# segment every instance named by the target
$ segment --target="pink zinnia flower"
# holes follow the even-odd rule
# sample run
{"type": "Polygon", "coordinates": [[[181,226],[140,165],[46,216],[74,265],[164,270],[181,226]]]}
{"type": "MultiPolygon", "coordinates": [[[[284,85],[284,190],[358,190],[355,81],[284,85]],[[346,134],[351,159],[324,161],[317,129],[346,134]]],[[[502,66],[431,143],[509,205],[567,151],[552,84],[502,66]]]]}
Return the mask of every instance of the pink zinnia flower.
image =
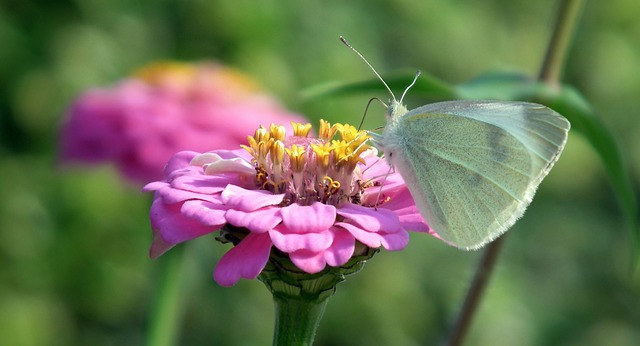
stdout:
{"type": "Polygon", "coordinates": [[[113,162],[126,177],[135,181],[145,183],[162,178],[162,169],[171,156],[181,150],[205,151],[213,147],[225,149],[237,148],[260,123],[299,121],[304,119],[288,111],[280,106],[277,101],[263,92],[246,76],[234,70],[212,63],[189,64],[169,63],[156,63],[140,70],[135,76],[125,80],[110,88],[99,88],[90,90],[81,95],[70,108],[68,118],[62,128],[61,155],[62,162],[85,162],[92,163],[113,162]]]}
{"type": "Polygon", "coordinates": [[[272,125],[269,131],[260,126],[243,150],[217,150],[205,153],[186,151],[176,154],[165,167],[165,179],[145,185],[144,191],[156,191],[150,214],[154,238],[150,253],[152,258],[159,256],[176,244],[223,229],[218,238],[233,242],[235,246],[222,257],[214,272],[215,281],[224,286],[234,285],[240,278],[255,279],[268,262],[272,250],[285,253],[298,268],[310,274],[321,272],[327,265],[337,267],[344,265],[353,255],[357,241],[372,249],[382,247],[388,250],[400,250],[408,244],[408,231],[431,232],[418,211],[408,190],[399,174],[391,173],[387,163],[377,157],[374,149],[367,145],[368,134],[351,126],[321,122],[319,138],[309,138],[310,125],[294,124],[294,135],[285,137],[285,127],[272,125]],[[340,134],[340,140],[332,140],[336,131],[340,134]]]}

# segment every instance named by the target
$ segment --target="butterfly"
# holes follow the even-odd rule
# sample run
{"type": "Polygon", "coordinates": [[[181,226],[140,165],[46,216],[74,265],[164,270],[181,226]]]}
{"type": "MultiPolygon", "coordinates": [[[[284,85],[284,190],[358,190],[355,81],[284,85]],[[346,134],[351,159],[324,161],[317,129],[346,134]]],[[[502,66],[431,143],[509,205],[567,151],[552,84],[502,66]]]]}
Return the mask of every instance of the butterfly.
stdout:
{"type": "Polygon", "coordinates": [[[428,104],[409,111],[401,102],[413,82],[398,101],[386,83],[367,61],[341,37],[342,41],[362,58],[380,79],[392,95],[386,114],[386,126],[381,134],[370,132],[374,145],[382,151],[392,167],[403,177],[419,211],[431,229],[445,242],[466,250],[478,249],[507,231],[524,213],[539,185],[558,159],[566,144],[570,124],[568,120],[548,107],[536,103],[495,101],[448,101],[428,104]]]}

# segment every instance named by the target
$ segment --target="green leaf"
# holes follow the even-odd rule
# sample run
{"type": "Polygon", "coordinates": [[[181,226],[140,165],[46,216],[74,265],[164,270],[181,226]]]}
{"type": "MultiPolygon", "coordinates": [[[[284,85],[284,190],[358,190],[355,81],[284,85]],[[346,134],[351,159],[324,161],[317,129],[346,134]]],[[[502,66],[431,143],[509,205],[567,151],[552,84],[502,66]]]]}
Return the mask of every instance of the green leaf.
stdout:
{"type": "MultiPolygon", "coordinates": [[[[339,82],[330,82],[305,89],[301,92],[304,99],[313,99],[322,97],[353,94],[366,92],[369,93],[378,93],[382,92],[388,94],[387,90],[379,79],[375,78],[363,81],[345,83],[339,82]]],[[[416,81],[415,85],[410,89],[412,94],[419,93],[435,99],[450,99],[456,96],[455,88],[431,75],[422,73],[416,81]]],[[[415,77],[415,72],[411,73],[407,73],[397,74],[389,77],[385,77],[385,81],[398,98],[411,83],[415,77]]]]}
{"type": "Polygon", "coordinates": [[[515,71],[493,71],[484,73],[473,79],[467,82],[460,84],[455,87],[457,98],[462,99],[482,99],[505,100],[524,100],[530,95],[537,92],[541,85],[538,81],[523,73],[515,71]]]}

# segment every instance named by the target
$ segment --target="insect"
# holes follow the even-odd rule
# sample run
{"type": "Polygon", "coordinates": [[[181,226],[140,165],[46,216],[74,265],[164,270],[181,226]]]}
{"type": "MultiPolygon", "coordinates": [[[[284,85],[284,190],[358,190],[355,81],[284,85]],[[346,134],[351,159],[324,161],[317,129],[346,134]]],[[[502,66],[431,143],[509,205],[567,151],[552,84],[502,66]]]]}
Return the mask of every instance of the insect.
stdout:
{"type": "Polygon", "coordinates": [[[534,196],[536,189],[558,159],[566,143],[570,124],[568,120],[548,107],[536,103],[495,101],[450,101],[428,104],[409,111],[401,101],[420,73],[398,100],[385,82],[365,58],[341,37],[341,41],[359,55],[383,83],[392,96],[386,112],[386,126],[381,134],[371,133],[374,145],[381,150],[392,167],[403,177],[419,211],[429,226],[444,241],[459,248],[469,250],[478,249],[507,231],[522,215],[534,196]]]}

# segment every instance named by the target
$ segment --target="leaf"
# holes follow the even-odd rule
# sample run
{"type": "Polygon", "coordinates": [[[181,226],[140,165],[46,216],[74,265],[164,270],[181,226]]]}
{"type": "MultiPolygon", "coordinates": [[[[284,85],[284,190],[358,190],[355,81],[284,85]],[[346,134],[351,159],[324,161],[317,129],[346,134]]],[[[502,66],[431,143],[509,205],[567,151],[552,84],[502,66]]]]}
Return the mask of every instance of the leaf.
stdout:
{"type": "Polygon", "coordinates": [[[540,89],[540,82],[523,73],[515,71],[493,71],[484,73],[473,79],[467,82],[460,84],[455,87],[457,98],[462,99],[479,99],[510,100],[523,100],[533,93],[540,89]]]}
{"type": "MultiPolygon", "coordinates": [[[[376,78],[363,81],[346,83],[338,82],[330,82],[302,90],[303,99],[313,99],[321,97],[352,94],[366,92],[371,93],[388,92],[380,80],[376,78]]],[[[450,99],[456,96],[454,88],[448,84],[428,74],[422,73],[411,90],[412,94],[419,93],[435,99],[450,99]]],[[[389,77],[385,77],[385,81],[398,99],[411,83],[415,77],[415,73],[404,73],[389,77]]]]}

